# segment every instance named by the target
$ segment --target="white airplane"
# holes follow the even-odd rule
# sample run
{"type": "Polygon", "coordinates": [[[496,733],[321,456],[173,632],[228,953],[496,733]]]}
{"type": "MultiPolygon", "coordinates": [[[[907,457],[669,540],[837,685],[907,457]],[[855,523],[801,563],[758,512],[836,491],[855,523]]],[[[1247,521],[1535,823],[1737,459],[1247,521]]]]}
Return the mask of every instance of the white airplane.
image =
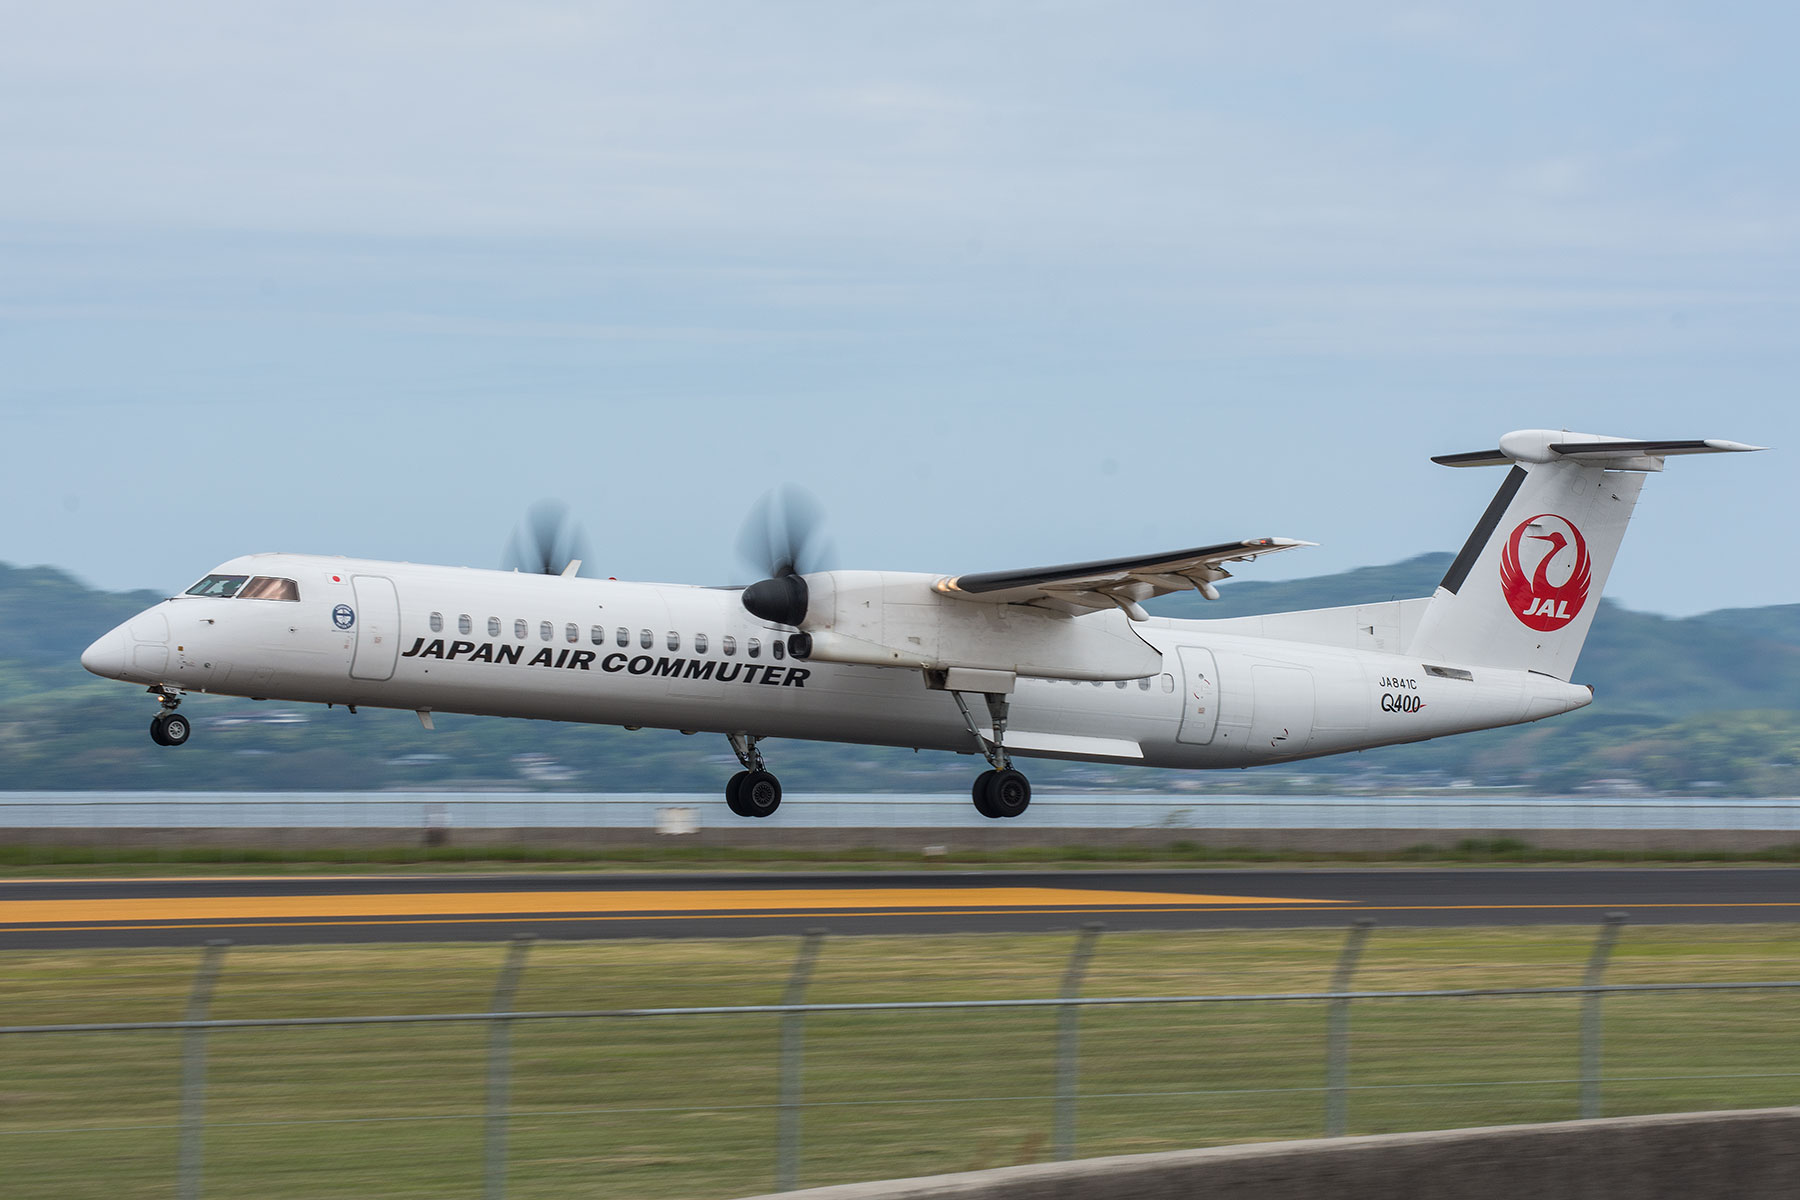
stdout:
{"type": "Polygon", "coordinates": [[[1672,456],[1761,449],[1722,440],[1643,441],[1552,431],[1508,433],[1495,450],[1434,458],[1448,467],[1510,466],[1506,479],[1432,597],[1223,620],[1153,618],[1140,605],[1153,596],[1193,588],[1214,600],[1227,565],[1311,543],[1270,537],[1122,559],[959,576],[869,571],[801,571],[790,543],[763,581],[741,589],[580,579],[577,561],[555,575],[290,554],[252,554],[223,563],[186,592],[149,608],[93,642],[80,661],[97,675],[145,685],[161,702],[150,736],[165,747],[187,742],[191,724],[177,710],[186,692],[414,710],[427,730],[436,711],[724,733],[743,767],[725,788],[735,814],[766,818],[782,794],[758,746],[768,736],[976,752],[990,764],[973,785],[974,806],[987,817],[1019,817],[1031,791],[1014,755],[1192,769],[1242,767],[1322,756],[1537,720],[1589,705],[1593,690],[1568,682],[1644,478],[1672,456]]]}

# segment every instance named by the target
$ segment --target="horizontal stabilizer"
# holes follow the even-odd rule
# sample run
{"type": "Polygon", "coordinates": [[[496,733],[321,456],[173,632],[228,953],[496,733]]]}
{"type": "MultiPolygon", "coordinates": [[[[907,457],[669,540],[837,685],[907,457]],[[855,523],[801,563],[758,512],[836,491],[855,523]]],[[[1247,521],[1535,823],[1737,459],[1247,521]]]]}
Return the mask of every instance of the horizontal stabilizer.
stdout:
{"type": "Polygon", "coordinates": [[[1665,457],[1697,454],[1754,452],[1765,448],[1722,439],[1638,440],[1557,431],[1531,430],[1507,434],[1497,449],[1436,456],[1431,461],[1449,467],[1475,467],[1568,460],[1614,470],[1661,471],[1665,457]]]}

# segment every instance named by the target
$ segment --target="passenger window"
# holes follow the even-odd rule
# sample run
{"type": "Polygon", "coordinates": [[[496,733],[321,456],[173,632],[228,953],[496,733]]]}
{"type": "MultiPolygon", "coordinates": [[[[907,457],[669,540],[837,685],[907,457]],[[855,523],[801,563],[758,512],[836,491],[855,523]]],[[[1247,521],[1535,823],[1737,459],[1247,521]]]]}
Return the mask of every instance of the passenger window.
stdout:
{"type": "Polygon", "coordinates": [[[487,630],[489,638],[496,638],[501,636],[502,628],[501,622],[499,618],[490,616],[487,622],[487,630]]]}
{"type": "Polygon", "coordinates": [[[678,651],[680,648],[680,636],[678,632],[674,631],[669,631],[665,642],[669,651],[678,651]]]}
{"type": "Polygon", "coordinates": [[[565,638],[568,643],[577,643],[579,640],[580,632],[577,623],[566,623],[565,630],[565,638]]]}
{"type": "Polygon", "coordinates": [[[624,627],[618,627],[616,633],[616,642],[619,647],[624,648],[628,648],[630,644],[630,632],[628,628],[624,627]]]}
{"type": "Polygon", "coordinates": [[[760,656],[761,643],[759,639],[753,637],[746,640],[746,652],[748,657],[755,658],[760,656]]]}
{"type": "Polygon", "coordinates": [[[527,638],[528,634],[528,627],[527,622],[523,619],[515,619],[514,624],[514,637],[519,640],[523,640],[527,638]]]}
{"type": "Polygon", "coordinates": [[[590,642],[596,646],[605,644],[605,631],[603,627],[598,625],[593,625],[590,631],[590,642]]]}
{"type": "Polygon", "coordinates": [[[694,635],[693,644],[694,653],[703,654],[707,653],[709,643],[708,636],[704,633],[698,633],[694,635]]]}
{"type": "Polygon", "coordinates": [[[552,622],[548,621],[541,621],[539,626],[540,638],[543,641],[552,641],[554,637],[554,627],[552,622]]]}
{"type": "Polygon", "coordinates": [[[470,614],[459,614],[458,621],[458,630],[460,634],[467,635],[472,634],[473,624],[470,614]]]}
{"type": "Polygon", "coordinates": [[[1138,680],[1140,690],[1147,691],[1150,689],[1150,681],[1148,677],[1138,680]]]}
{"type": "Polygon", "coordinates": [[[295,580],[269,577],[255,577],[238,593],[239,598],[298,602],[300,598],[298,586],[295,580]]]}
{"type": "Polygon", "coordinates": [[[1122,679],[1115,681],[1115,685],[1118,689],[1122,690],[1127,687],[1127,681],[1122,679]]]}
{"type": "Polygon", "coordinates": [[[429,627],[432,632],[442,632],[443,628],[443,615],[439,612],[432,612],[429,616],[429,627]]]}
{"type": "Polygon", "coordinates": [[[721,639],[721,650],[723,655],[727,656],[731,656],[735,655],[736,649],[736,642],[734,637],[730,635],[724,635],[721,639]]]}
{"type": "Polygon", "coordinates": [[[640,646],[644,649],[651,649],[654,645],[654,638],[653,631],[646,628],[641,631],[640,636],[640,646]]]}
{"type": "Polygon", "coordinates": [[[186,595],[227,598],[235,595],[249,577],[245,575],[234,575],[214,574],[208,576],[188,589],[186,595]]]}
{"type": "Polygon", "coordinates": [[[782,639],[772,639],[770,646],[772,657],[777,660],[782,660],[785,656],[785,649],[782,639]]]}
{"type": "Polygon", "coordinates": [[[1174,690],[1174,681],[1172,675],[1168,674],[1161,675],[1162,689],[1165,693],[1172,693],[1174,690]]]}

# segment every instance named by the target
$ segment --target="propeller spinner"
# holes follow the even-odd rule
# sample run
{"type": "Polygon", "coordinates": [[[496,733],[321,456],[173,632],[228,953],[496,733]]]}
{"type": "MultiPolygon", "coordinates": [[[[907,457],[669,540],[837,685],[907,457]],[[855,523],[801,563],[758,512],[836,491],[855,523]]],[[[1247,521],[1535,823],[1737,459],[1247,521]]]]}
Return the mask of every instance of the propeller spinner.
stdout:
{"type": "Polygon", "coordinates": [[[756,617],[777,624],[796,626],[806,617],[809,593],[803,575],[821,569],[831,553],[822,533],[825,512],[817,500],[803,490],[790,485],[768,492],[752,508],[738,537],[739,556],[768,577],[746,588],[741,599],[746,610],[756,617]]]}

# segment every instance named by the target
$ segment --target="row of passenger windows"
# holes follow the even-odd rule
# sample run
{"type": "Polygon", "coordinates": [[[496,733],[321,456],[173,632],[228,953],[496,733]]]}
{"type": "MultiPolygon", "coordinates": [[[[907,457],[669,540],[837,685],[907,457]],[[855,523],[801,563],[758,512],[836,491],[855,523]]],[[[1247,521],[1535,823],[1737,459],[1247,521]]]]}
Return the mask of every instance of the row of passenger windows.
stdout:
{"type": "MultiPolygon", "coordinates": [[[[591,625],[587,632],[588,640],[596,647],[612,643],[621,648],[630,648],[634,642],[642,649],[654,649],[658,645],[655,631],[646,628],[635,631],[623,625],[612,630],[600,625],[591,625]]],[[[550,621],[540,621],[537,626],[539,640],[549,642],[557,639],[557,624],[550,621]]],[[[576,623],[569,622],[562,625],[562,638],[569,643],[580,643],[583,629],[576,623]]],[[[706,633],[695,633],[691,639],[692,652],[703,655],[709,652],[711,641],[706,633]]],[[[738,651],[738,640],[729,634],[719,638],[719,650],[725,657],[735,656],[738,651]]],[[[512,638],[526,641],[530,635],[530,621],[515,618],[512,622],[512,638]]],[[[668,651],[681,651],[684,636],[678,631],[668,631],[662,640],[668,651]]],[[[458,634],[472,635],[475,625],[471,615],[464,613],[455,618],[458,634]]],[[[750,637],[744,641],[744,653],[751,658],[760,658],[763,646],[760,638],[750,637]]],[[[487,637],[502,637],[503,621],[491,615],[486,620],[487,637]]],[[[441,611],[429,614],[429,627],[434,634],[444,632],[446,621],[441,611]]],[[[770,640],[769,652],[777,660],[785,659],[786,653],[782,639],[770,640]]]]}
{"type": "MultiPolygon", "coordinates": [[[[1156,678],[1160,680],[1161,689],[1165,692],[1171,692],[1175,689],[1172,675],[1164,674],[1156,678]]],[[[1147,691],[1152,689],[1152,677],[1144,677],[1136,680],[1139,689],[1147,691]]],[[[1129,686],[1130,680],[1114,680],[1112,685],[1121,690],[1129,686]]],[[[1095,680],[1085,682],[1094,687],[1104,687],[1107,681],[1095,680]]],[[[1068,683],[1073,686],[1082,686],[1083,681],[1069,680],[1068,683]]],[[[1057,683],[1055,679],[1046,682],[1057,683]]]]}
{"type": "MultiPolygon", "coordinates": [[[[621,648],[631,648],[635,632],[621,625],[612,631],[611,641],[621,648]]],[[[642,649],[656,649],[657,638],[653,629],[636,630],[635,643],[642,649]]],[[[607,627],[593,625],[588,628],[588,640],[595,646],[607,645],[609,640],[607,627]]],[[[691,640],[692,653],[708,654],[711,642],[707,633],[695,633],[691,640]]],[[[726,657],[736,656],[738,648],[737,639],[729,634],[719,638],[719,650],[726,657]]],[[[512,636],[519,641],[529,639],[530,623],[523,618],[512,621],[512,636]]],[[[550,642],[556,639],[556,622],[540,621],[537,628],[540,640],[550,642]]],[[[668,631],[663,639],[666,650],[679,652],[684,641],[679,631],[668,631]]],[[[581,627],[569,621],[562,626],[564,640],[573,644],[581,641],[581,627]]],[[[456,616],[457,633],[471,636],[475,620],[467,613],[456,616]]],[[[500,618],[491,616],[485,620],[488,637],[502,637],[503,624],[500,618]]],[[[747,658],[761,657],[761,639],[752,637],[745,640],[744,648],[747,658]]],[[[428,625],[433,633],[444,632],[446,621],[442,612],[431,612],[428,625]]],[[[786,658],[785,645],[779,637],[769,642],[770,655],[777,660],[786,658]]],[[[1173,677],[1166,674],[1160,677],[1164,692],[1173,691],[1173,677]]],[[[1150,677],[1136,680],[1139,690],[1150,691],[1152,684],[1150,677]]],[[[1130,681],[1114,680],[1114,687],[1125,690],[1130,681]]],[[[1090,681],[1093,687],[1105,687],[1105,681],[1090,681]]],[[[1068,681],[1078,687],[1080,681],[1068,681]]]]}

